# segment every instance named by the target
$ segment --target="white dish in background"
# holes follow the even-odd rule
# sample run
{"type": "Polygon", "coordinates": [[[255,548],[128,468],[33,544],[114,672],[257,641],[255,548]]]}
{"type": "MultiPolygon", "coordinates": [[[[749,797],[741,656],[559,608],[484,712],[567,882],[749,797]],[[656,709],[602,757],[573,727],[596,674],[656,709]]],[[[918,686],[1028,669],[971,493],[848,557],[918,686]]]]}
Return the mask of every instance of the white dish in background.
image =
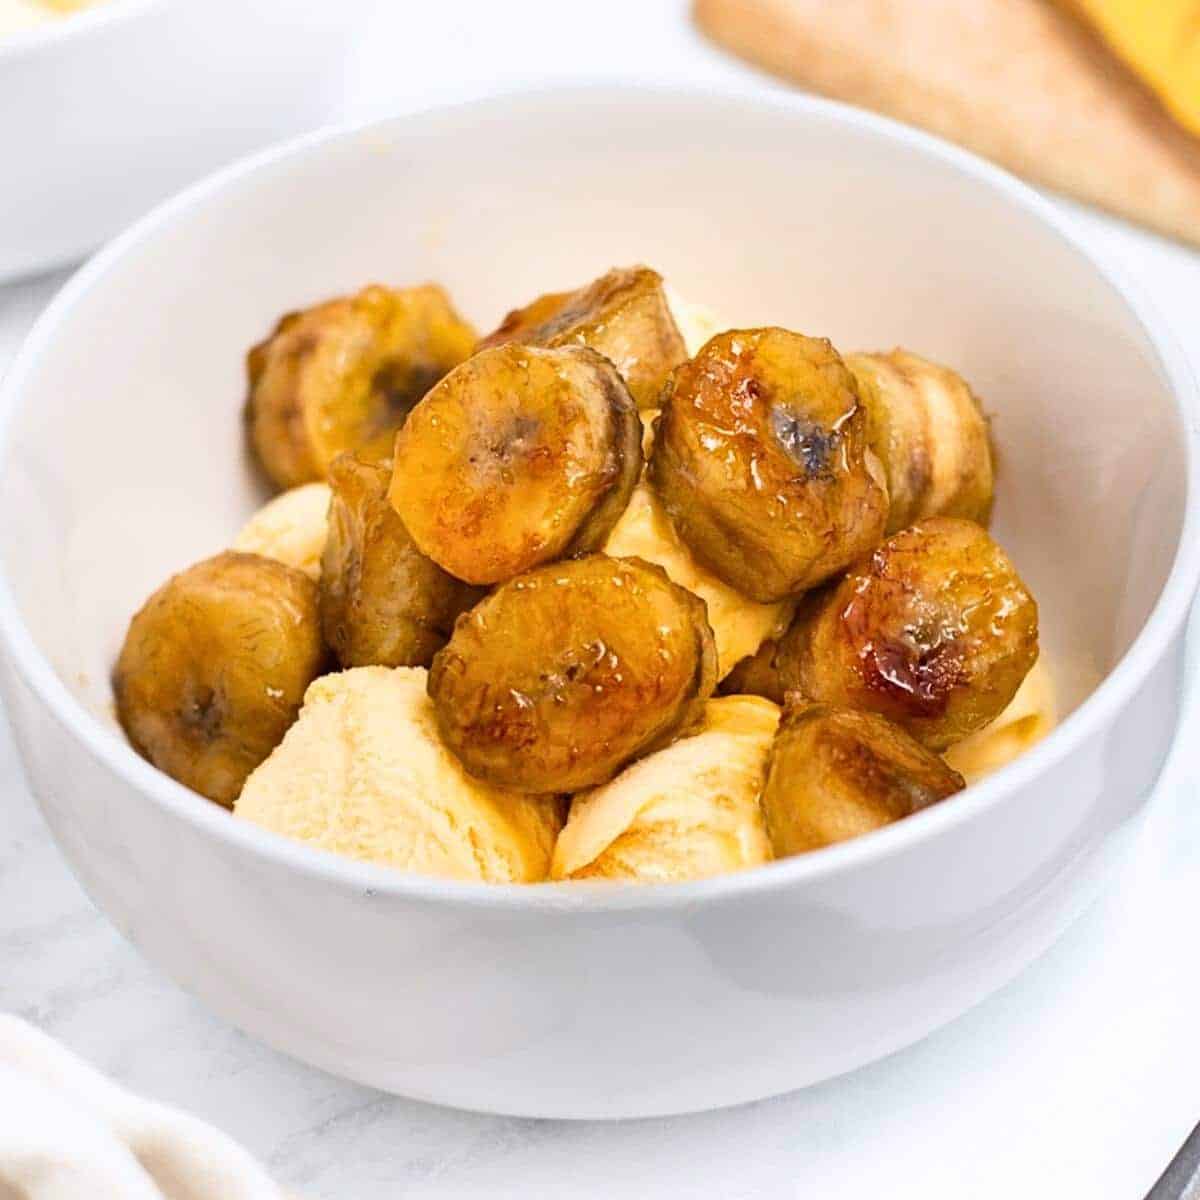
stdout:
{"type": "Polygon", "coordinates": [[[0,281],[77,259],[182,185],[246,152],[283,137],[316,127],[331,114],[349,42],[371,0],[299,5],[291,0],[101,0],[94,7],[0,39],[0,281]]]}
{"type": "Polygon", "coordinates": [[[62,848],[92,897],[148,956],[231,1021],[313,1064],[399,1093],[466,1107],[544,1116],[633,1116],[706,1108],[769,1095],[839,1073],[916,1040],[1000,986],[1048,946],[1093,895],[1132,832],[1177,724],[1182,622],[1200,567],[1194,388],[1188,369],[1157,323],[1063,232],[1047,204],[1001,172],[919,133],[822,101],[596,87],[496,99],[306,140],[225,172],[160,209],[88,265],[48,310],[13,367],[0,400],[0,640],[11,662],[5,697],[36,792],[62,848]],[[243,824],[156,772],[127,746],[111,718],[107,674],[130,613],[169,572],[225,545],[259,498],[241,451],[242,353],[283,311],[368,282],[436,280],[484,327],[516,302],[643,258],[682,292],[741,323],[780,322],[854,348],[906,346],[963,370],[994,413],[1001,468],[995,529],[1037,594],[1065,722],[1021,760],[962,795],[863,839],[739,875],[664,888],[492,887],[422,879],[327,856],[243,824]]]}

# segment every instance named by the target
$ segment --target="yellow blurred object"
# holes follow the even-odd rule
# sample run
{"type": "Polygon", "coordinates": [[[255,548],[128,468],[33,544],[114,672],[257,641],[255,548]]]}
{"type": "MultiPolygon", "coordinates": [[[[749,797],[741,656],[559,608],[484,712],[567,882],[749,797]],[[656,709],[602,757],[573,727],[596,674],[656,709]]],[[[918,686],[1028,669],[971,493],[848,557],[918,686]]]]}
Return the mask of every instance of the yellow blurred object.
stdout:
{"type": "Polygon", "coordinates": [[[94,5],[99,0],[0,0],[0,36],[37,27],[94,5]]]}
{"type": "Polygon", "coordinates": [[[1200,134],[1200,0],[1070,0],[1077,11],[1096,28],[1111,48],[1154,91],[1171,114],[1192,133],[1200,134]]]}

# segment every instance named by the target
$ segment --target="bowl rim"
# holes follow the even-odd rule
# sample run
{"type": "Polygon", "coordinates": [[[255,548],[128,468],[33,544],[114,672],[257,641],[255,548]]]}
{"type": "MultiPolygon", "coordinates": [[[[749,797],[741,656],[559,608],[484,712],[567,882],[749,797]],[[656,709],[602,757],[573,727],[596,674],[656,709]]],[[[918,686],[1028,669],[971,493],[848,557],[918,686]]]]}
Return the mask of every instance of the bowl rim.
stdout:
{"type": "MultiPolygon", "coordinates": [[[[0,649],[52,718],[116,776],[199,831],[269,863],[370,898],[394,898],[458,908],[539,912],[659,911],[729,900],[854,872],[954,828],[998,804],[1070,754],[1074,748],[1119,711],[1152,670],[1186,617],[1200,577],[1200,398],[1191,364],[1155,309],[1122,272],[1090,250],[1049,200],[999,167],[923,131],[848,105],[798,93],[606,81],[506,90],[366,121],[337,125],[279,143],[218,170],[155,207],[86,263],[44,309],[0,384],[0,466],[27,379],[76,307],[131,250],[243,180],[319,155],[330,146],[387,135],[399,136],[432,116],[507,108],[514,119],[548,105],[687,102],[697,106],[743,107],[787,120],[815,119],[905,146],[913,155],[948,166],[1034,217],[1084,260],[1129,309],[1147,336],[1185,432],[1186,490],[1183,519],[1170,571],[1150,614],[1128,648],[1076,710],[1027,753],[947,802],[865,835],[818,851],[703,880],[636,886],[572,882],[493,884],[422,876],[341,856],[241,821],[153,767],[71,693],[32,640],[0,561],[0,649]]],[[[124,0],[137,7],[162,0],[124,0]]]]}
{"type": "Polygon", "coordinates": [[[120,25],[170,1],[168,0],[100,0],[91,7],[75,12],[63,14],[44,24],[16,31],[0,37],[0,70],[8,61],[45,52],[50,52],[60,45],[87,37],[104,29],[120,25]]]}

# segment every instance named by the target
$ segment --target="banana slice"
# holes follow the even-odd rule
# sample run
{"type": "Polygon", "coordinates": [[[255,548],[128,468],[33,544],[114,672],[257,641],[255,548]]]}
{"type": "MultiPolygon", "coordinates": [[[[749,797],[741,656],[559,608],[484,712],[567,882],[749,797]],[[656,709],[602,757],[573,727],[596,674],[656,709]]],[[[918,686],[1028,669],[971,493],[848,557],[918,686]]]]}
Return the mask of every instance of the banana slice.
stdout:
{"type": "Polygon", "coordinates": [[[136,750],[171,777],[220,804],[231,805],[250,772],[273,750],[296,717],[306,687],[324,668],[326,657],[320,634],[316,585],[301,572],[265,557],[228,551],[175,575],[147,601],[131,623],[112,678],[119,720],[136,750]]]}
{"type": "Polygon", "coordinates": [[[573,798],[569,819],[556,844],[551,875],[556,879],[608,879],[647,882],[678,882],[709,877],[769,862],[771,853],[759,805],[766,760],[780,716],[777,706],[755,697],[732,697],[708,702],[701,730],[631,765],[608,784],[573,798]]]}
{"type": "Polygon", "coordinates": [[[418,874],[498,883],[531,882],[546,879],[556,836],[562,825],[562,804],[555,799],[502,791],[471,778],[439,740],[423,669],[366,667],[322,677],[308,689],[299,718],[272,755],[250,776],[235,806],[235,815],[270,830],[332,852],[418,874]]]}
{"type": "Polygon", "coordinates": [[[481,593],[448,574],[420,552],[386,497],[392,469],[346,453],[335,460],[330,469],[332,503],[320,581],[320,605],[324,637],[343,666],[427,666],[449,637],[456,618],[478,600],[481,593]]]}
{"type": "Polygon", "coordinates": [[[331,490],[326,483],[316,482],[290,489],[274,498],[257,511],[237,535],[231,548],[237,551],[262,555],[302,571],[316,582],[320,576],[322,555],[326,541],[331,490]]]}
{"type": "Polygon", "coordinates": [[[669,371],[687,358],[687,350],[672,315],[660,274],[643,266],[613,270],[577,291],[543,295],[522,309],[511,311],[496,330],[480,342],[480,349],[514,341],[541,346],[582,345],[599,352],[617,366],[639,408],[654,407],[669,371]]]}
{"type": "Polygon", "coordinates": [[[859,402],[855,381],[829,342],[770,328],[723,333],[711,339],[694,359],[675,370],[667,387],[648,474],[671,520],[695,557],[732,587],[761,602],[773,602],[809,589],[849,565],[881,540],[889,503],[882,467],[866,445],[866,415],[859,402]]]}
{"type": "Polygon", "coordinates": [[[476,584],[499,583],[541,563],[598,550],[625,507],[641,470],[641,424],[631,397],[612,365],[594,351],[574,346],[551,350],[509,344],[480,352],[446,377],[414,410],[397,439],[390,499],[421,551],[457,578],[476,584]]]}
{"type": "Polygon", "coordinates": [[[716,656],[702,601],[671,582],[662,569],[643,562],[595,556],[540,568],[503,584],[459,621],[448,644],[435,657],[428,685],[444,740],[474,775],[498,785],[533,792],[569,792],[608,781],[628,761],[668,742],[696,719],[715,684],[716,656]]]}
{"type": "Polygon", "coordinates": [[[888,354],[848,354],[846,364],[855,377],[868,418],[869,444],[886,469],[890,499],[887,533],[891,534],[929,516],[957,516],[986,524],[991,511],[994,478],[988,421],[976,397],[963,379],[953,371],[898,348],[888,354]]]}
{"type": "Polygon", "coordinates": [[[786,689],[779,666],[779,637],[773,637],[763,641],[754,653],[740,659],[722,680],[719,690],[724,695],[749,695],[763,697],[781,706],[785,701],[786,689]]]}
{"type": "Polygon", "coordinates": [[[892,536],[834,587],[805,600],[782,644],[778,659],[785,686],[819,702],[877,712],[898,723],[928,748],[941,751],[991,723],[1008,705],[1038,657],[1038,607],[1006,555],[981,526],[964,519],[934,517],[892,536]]]}
{"type": "Polygon", "coordinates": [[[775,857],[795,855],[852,838],[894,822],[961,790],[966,785],[960,775],[894,724],[877,714],[805,703],[785,713],[774,742],[761,803],[775,857]]]}
{"type": "Polygon", "coordinates": [[[382,459],[390,457],[392,439],[412,408],[437,381],[472,352],[476,332],[456,313],[442,288],[429,284],[397,291],[374,284],[353,296],[338,298],[282,318],[269,338],[250,350],[247,361],[249,388],[247,415],[251,445],[269,477],[282,489],[325,478],[331,460],[344,451],[363,450],[382,459]]]}

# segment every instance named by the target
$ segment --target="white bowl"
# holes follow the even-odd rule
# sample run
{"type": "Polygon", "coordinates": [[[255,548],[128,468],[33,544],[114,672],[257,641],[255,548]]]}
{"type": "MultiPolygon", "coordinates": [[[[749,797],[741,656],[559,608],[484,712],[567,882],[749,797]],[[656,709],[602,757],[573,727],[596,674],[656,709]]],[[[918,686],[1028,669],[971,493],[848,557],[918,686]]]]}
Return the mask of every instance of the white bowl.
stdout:
{"type": "Polygon", "coordinates": [[[759,1098],[846,1071],[924,1036],[1003,984],[1048,946],[1088,901],[1129,838],[1176,729],[1182,622],[1198,576],[1197,404],[1188,370],[1156,321],[1065,233],[1048,204],[998,170],[914,131],[825,102],[608,88],[558,91],[475,103],[303,141],[224,172],[156,211],[87,266],[46,313],[11,372],[0,403],[0,639],[9,657],[8,708],[44,815],[89,894],[144,953],[230,1021],[287,1051],[339,1074],[418,1098],[505,1113],[582,1117],[663,1114],[759,1098]],[[1001,466],[996,529],[1041,600],[1046,648],[1067,717],[1052,737],[982,785],[910,819],[838,847],[705,883],[659,887],[488,887],[412,877],[331,857],[241,823],[154,770],[128,747],[112,720],[107,675],[130,613],[169,572],[223,546],[258,499],[241,451],[242,353],[282,311],[371,281],[440,280],[484,328],[513,303],[638,259],[657,265],[681,292],[743,322],[775,322],[830,336],[843,348],[908,346],[963,369],[994,411],[1001,466]]]}
{"type": "Polygon", "coordinates": [[[87,11],[0,39],[0,281],[76,259],[186,183],[236,157],[280,137],[312,129],[330,115],[346,50],[366,0],[297,5],[294,0],[108,0],[87,11]]]}

